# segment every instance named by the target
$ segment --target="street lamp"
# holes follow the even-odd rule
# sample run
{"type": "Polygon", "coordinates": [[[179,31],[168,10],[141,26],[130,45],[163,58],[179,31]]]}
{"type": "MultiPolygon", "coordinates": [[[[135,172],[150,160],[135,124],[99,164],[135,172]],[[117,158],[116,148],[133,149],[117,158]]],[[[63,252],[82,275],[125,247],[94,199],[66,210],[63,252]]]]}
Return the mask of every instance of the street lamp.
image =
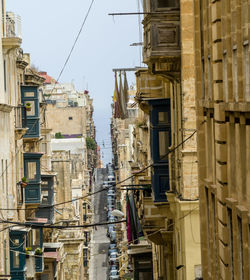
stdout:
{"type": "Polygon", "coordinates": [[[117,209],[114,209],[111,213],[112,215],[116,217],[121,218],[125,216],[124,213],[117,209]]]}

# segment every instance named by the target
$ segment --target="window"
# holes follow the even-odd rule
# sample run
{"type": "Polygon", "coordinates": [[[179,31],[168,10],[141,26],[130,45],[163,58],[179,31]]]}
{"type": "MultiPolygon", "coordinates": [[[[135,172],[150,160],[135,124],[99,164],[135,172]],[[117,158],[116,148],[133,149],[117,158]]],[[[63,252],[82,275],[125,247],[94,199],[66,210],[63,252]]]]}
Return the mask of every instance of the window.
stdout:
{"type": "Polygon", "coordinates": [[[154,101],[152,103],[152,108],[150,117],[151,127],[151,145],[152,157],[155,162],[168,161],[167,153],[168,155],[168,149],[171,144],[171,125],[170,106],[170,102],[169,98],[164,100],[154,101]]]}
{"type": "Polygon", "coordinates": [[[26,246],[27,247],[32,247],[33,243],[33,237],[32,230],[31,230],[27,233],[26,246]]]}
{"type": "Polygon", "coordinates": [[[167,154],[168,153],[169,141],[169,132],[167,131],[160,131],[159,134],[159,153],[160,159],[164,158],[167,154]]]}
{"type": "Polygon", "coordinates": [[[27,165],[28,168],[26,169],[28,170],[27,175],[28,180],[35,180],[36,178],[36,162],[28,162],[27,165]]]}
{"type": "Polygon", "coordinates": [[[161,124],[167,124],[168,122],[168,112],[159,112],[158,115],[158,123],[161,124]]]}
{"type": "Polygon", "coordinates": [[[153,162],[153,170],[152,183],[154,195],[154,202],[166,201],[166,197],[165,193],[169,188],[169,170],[168,155],[169,147],[171,144],[171,120],[170,103],[170,99],[160,99],[156,100],[152,100],[149,102],[150,106],[150,145],[153,162]]]}
{"type": "Polygon", "coordinates": [[[14,251],[13,254],[13,268],[19,268],[20,264],[19,252],[18,251],[14,251]]]}
{"type": "Polygon", "coordinates": [[[35,102],[33,101],[25,101],[24,104],[24,106],[29,105],[30,109],[28,111],[27,109],[26,107],[26,112],[27,116],[35,116],[35,102]]]}
{"type": "Polygon", "coordinates": [[[71,116],[67,119],[72,120],[73,120],[73,116],[72,118],[71,116]]]}
{"type": "Polygon", "coordinates": [[[49,196],[48,190],[42,190],[42,204],[48,204],[48,200],[49,196]]]}

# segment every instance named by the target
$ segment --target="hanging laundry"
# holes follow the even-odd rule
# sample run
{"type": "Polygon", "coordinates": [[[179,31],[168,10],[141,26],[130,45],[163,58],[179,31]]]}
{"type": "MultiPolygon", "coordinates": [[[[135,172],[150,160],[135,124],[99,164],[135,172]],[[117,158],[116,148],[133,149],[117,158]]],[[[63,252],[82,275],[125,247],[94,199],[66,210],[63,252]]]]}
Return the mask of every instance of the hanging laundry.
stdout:
{"type": "Polygon", "coordinates": [[[132,235],[131,226],[130,213],[129,198],[127,193],[126,198],[126,222],[127,232],[127,236],[128,242],[132,242],[132,235]]]}

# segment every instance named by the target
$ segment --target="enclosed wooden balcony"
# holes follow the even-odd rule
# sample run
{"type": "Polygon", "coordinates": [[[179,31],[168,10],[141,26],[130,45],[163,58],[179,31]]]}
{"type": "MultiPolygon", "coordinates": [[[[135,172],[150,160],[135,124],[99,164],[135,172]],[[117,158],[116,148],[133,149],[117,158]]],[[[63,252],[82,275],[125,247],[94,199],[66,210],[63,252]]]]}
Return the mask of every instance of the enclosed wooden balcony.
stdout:
{"type": "Polygon", "coordinates": [[[23,105],[25,109],[25,110],[22,111],[23,127],[24,125],[29,129],[28,131],[24,136],[25,140],[26,138],[33,139],[39,139],[40,135],[40,113],[39,104],[38,91],[37,86],[22,86],[21,89],[21,97],[23,105]]]}
{"type": "Polygon", "coordinates": [[[144,10],[146,15],[143,21],[144,29],[144,45],[143,58],[145,63],[149,65],[151,64],[159,70],[171,72],[178,72],[180,65],[180,55],[181,51],[180,46],[180,19],[179,0],[163,1],[159,0],[155,1],[150,1],[144,0],[144,10]]]}
{"type": "Polygon", "coordinates": [[[25,188],[25,201],[26,205],[30,205],[39,204],[41,203],[41,178],[40,163],[40,159],[43,154],[41,153],[24,153],[24,175],[28,182],[26,187],[25,188]]]}
{"type": "Polygon", "coordinates": [[[170,96],[170,84],[169,80],[166,79],[161,76],[151,74],[147,68],[141,68],[143,69],[139,69],[136,73],[136,82],[137,86],[136,99],[139,101],[146,101],[152,99],[158,99],[169,98],[170,96]]]}

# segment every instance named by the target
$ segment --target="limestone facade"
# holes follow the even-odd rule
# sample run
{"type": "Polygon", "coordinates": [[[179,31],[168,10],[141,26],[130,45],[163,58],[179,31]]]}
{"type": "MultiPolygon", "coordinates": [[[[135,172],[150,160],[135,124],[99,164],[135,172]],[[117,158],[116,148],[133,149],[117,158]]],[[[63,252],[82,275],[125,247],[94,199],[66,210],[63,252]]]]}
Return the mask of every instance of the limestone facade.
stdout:
{"type": "Polygon", "coordinates": [[[196,97],[198,132],[199,191],[200,195],[202,260],[203,275],[204,279],[249,279],[250,239],[249,233],[250,201],[250,170],[249,166],[250,158],[249,142],[250,136],[249,120],[250,115],[249,66],[249,19],[250,5],[249,1],[231,1],[220,0],[211,2],[199,1],[194,1],[195,21],[195,45],[196,97]],[[203,126],[198,125],[205,121],[203,126]]]}
{"type": "MultiPolygon", "coordinates": [[[[144,12],[148,12],[143,19],[144,31],[144,61],[148,67],[140,69],[136,72],[137,85],[135,100],[139,107],[138,115],[132,135],[133,151],[130,161],[132,178],[128,181],[138,187],[147,185],[151,185],[151,191],[139,190],[135,192],[137,210],[142,223],[145,238],[152,247],[151,252],[152,271],[153,279],[201,279],[200,229],[198,175],[197,148],[196,140],[197,131],[196,111],[195,62],[194,26],[194,1],[186,1],[144,1],[144,12]]],[[[142,271],[135,254],[133,258],[135,280],[142,271]]],[[[124,149],[129,148],[124,142],[124,149]]],[[[148,267],[148,278],[150,273],[150,267],[148,267]]],[[[118,168],[124,167],[115,163],[118,168]]],[[[118,153],[122,159],[122,151],[118,153]]]]}

